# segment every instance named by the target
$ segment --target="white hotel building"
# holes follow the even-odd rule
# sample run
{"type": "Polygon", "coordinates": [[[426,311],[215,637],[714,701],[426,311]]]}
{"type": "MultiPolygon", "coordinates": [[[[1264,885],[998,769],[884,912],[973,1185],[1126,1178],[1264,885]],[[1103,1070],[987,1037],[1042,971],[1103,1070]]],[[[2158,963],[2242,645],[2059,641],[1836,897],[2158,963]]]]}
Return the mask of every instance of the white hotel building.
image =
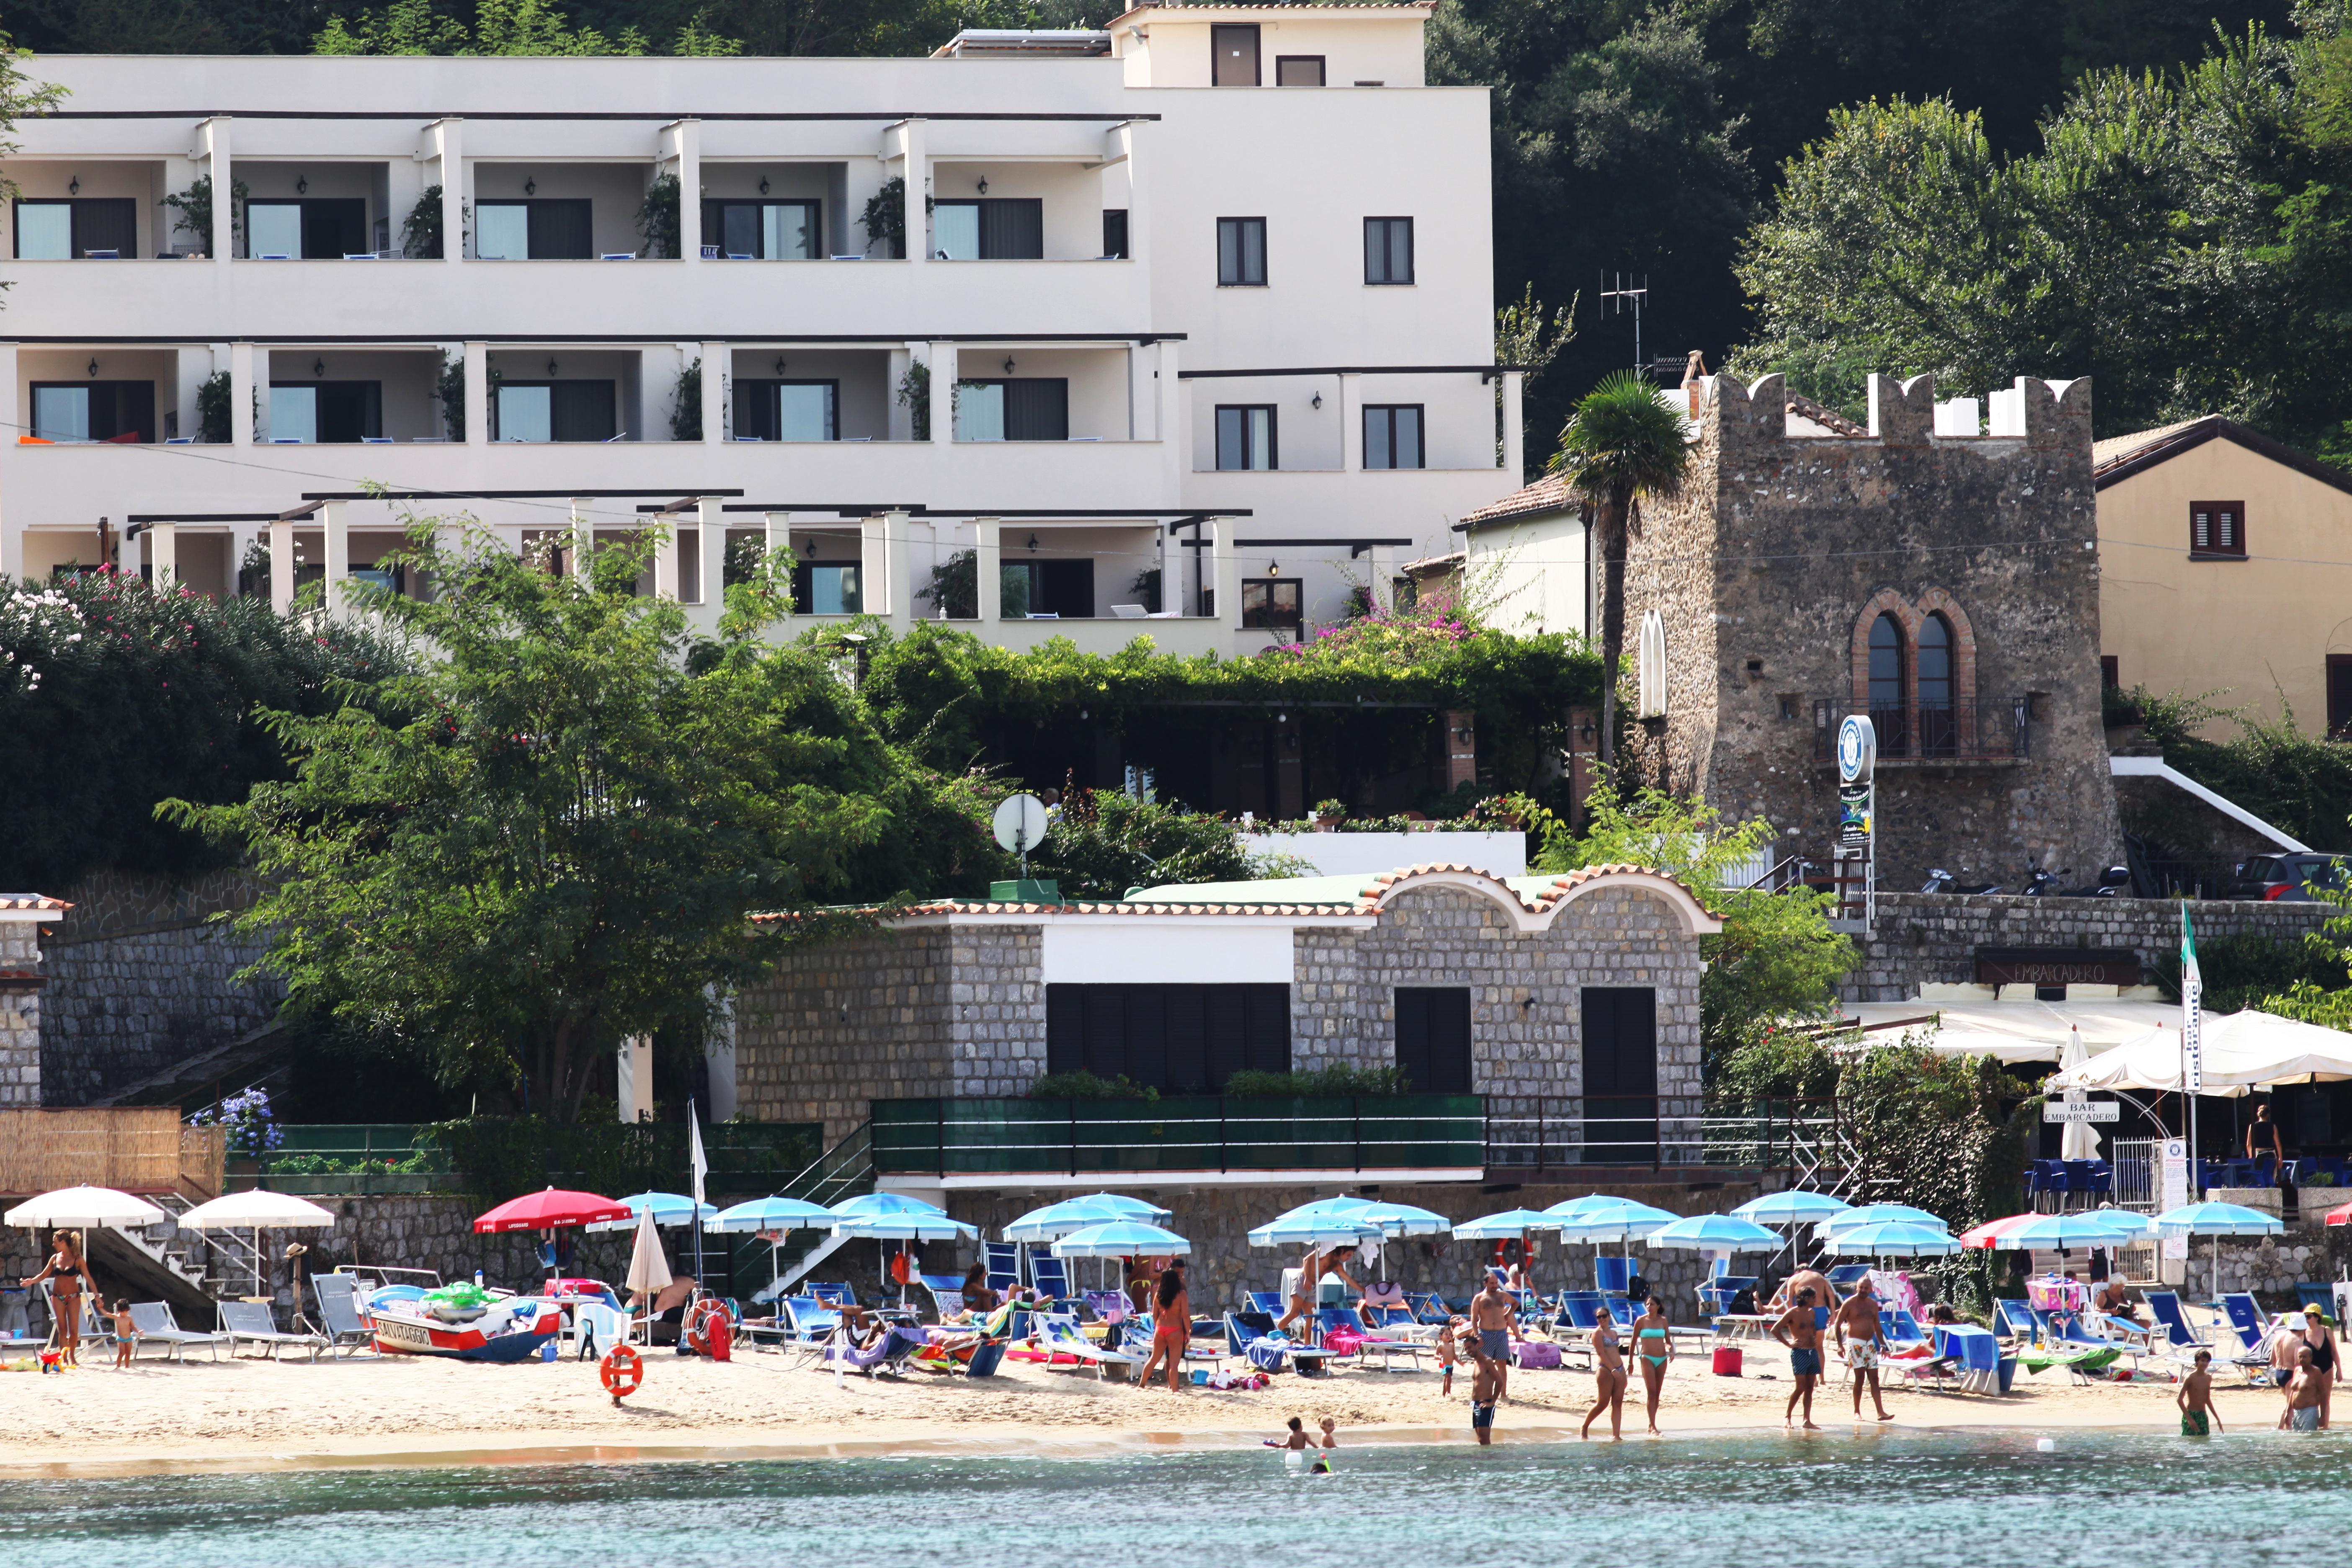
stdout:
{"type": "Polygon", "coordinates": [[[678,525],[646,585],[715,616],[728,542],[788,539],[805,565],[808,616],[940,616],[921,590],[954,552],[979,552],[975,600],[949,606],[1010,647],[1059,634],[1107,651],[1147,628],[1164,650],[1241,652],[1342,613],[1349,587],[1449,546],[1453,522],[1519,485],[1518,376],[1492,367],[1487,94],[1423,85],[1423,0],[1404,5],[1139,6],[1097,33],[970,34],[927,59],[44,57],[30,70],[68,89],[57,112],[20,126],[0,332],[0,570],[31,578],[109,559],[215,594],[234,593],[257,541],[282,543],[243,585],[289,603],[299,583],[366,572],[396,544],[401,512],[473,515],[520,546],[549,531],[619,537],[660,512],[678,525]],[[905,255],[863,221],[898,180],[919,193],[905,255]],[[648,239],[640,211],[658,189],[684,190],[684,244],[648,239]],[[187,227],[189,192],[235,191],[187,227]]]}

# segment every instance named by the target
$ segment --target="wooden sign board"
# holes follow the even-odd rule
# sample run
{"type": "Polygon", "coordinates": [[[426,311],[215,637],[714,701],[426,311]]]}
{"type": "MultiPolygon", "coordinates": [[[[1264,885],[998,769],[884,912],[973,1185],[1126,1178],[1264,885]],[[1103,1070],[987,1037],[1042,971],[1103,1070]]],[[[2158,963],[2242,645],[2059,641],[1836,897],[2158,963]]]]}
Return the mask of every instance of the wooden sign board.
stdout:
{"type": "Polygon", "coordinates": [[[2136,951],[2126,949],[1979,947],[1976,951],[1976,979],[1981,984],[2031,984],[2039,986],[2059,986],[2072,984],[2136,985],[2143,984],[2142,964],[2136,951]]]}

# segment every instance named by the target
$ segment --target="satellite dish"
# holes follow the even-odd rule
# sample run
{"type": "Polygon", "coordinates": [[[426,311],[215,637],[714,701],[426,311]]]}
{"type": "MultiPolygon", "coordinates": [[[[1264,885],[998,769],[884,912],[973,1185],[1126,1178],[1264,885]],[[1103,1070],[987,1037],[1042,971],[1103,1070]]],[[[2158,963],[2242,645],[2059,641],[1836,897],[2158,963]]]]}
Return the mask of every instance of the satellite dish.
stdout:
{"type": "Polygon", "coordinates": [[[1020,793],[1004,799],[996,809],[992,819],[994,837],[1002,847],[1023,858],[1023,875],[1026,876],[1026,857],[1044,840],[1048,829],[1046,808],[1036,796],[1020,793]]]}

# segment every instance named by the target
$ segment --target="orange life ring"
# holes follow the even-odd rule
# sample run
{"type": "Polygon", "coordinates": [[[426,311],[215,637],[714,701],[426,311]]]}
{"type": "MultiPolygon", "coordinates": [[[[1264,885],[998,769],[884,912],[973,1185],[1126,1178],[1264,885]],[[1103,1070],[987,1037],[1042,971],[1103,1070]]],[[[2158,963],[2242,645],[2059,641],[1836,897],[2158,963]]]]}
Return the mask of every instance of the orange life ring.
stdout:
{"type": "Polygon", "coordinates": [[[713,1319],[725,1317],[725,1308],[715,1300],[706,1299],[695,1306],[688,1314],[682,1332],[688,1348],[695,1352],[708,1356],[712,1354],[711,1328],[713,1319]]]}
{"type": "Polygon", "coordinates": [[[645,1378],[642,1359],[631,1346],[623,1343],[614,1345],[600,1361],[599,1380],[612,1395],[616,1407],[624,1397],[637,1391],[645,1378]]]}

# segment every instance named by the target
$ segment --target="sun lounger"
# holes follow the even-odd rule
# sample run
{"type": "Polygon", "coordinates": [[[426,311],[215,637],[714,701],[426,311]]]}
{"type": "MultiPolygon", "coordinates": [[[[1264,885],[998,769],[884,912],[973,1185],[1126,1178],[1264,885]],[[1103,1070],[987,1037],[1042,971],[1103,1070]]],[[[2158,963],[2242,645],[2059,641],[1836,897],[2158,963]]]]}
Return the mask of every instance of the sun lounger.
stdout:
{"type": "Polygon", "coordinates": [[[806,1294],[819,1301],[834,1307],[857,1304],[855,1294],[846,1283],[820,1284],[812,1282],[807,1288],[806,1294]]]}
{"type": "Polygon", "coordinates": [[[2021,1299],[2001,1298],[1995,1300],[1995,1324],[1996,1331],[2023,1342],[2038,1342],[2041,1331],[2040,1325],[2027,1303],[2021,1299]]]}
{"type": "Polygon", "coordinates": [[[1417,1321],[1424,1325],[1442,1328],[1449,1321],[1452,1314],[1444,1300],[1433,1293],[1408,1294],[1408,1304],[1417,1321]]]}
{"type": "Polygon", "coordinates": [[[805,1346],[820,1345],[842,1326],[842,1315],[838,1310],[814,1296],[787,1298],[782,1304],[784,1317],[790,1322],[792,1342],[805,1346]]]}
{"type": "Polygon", "coordinates": [[[2241,1341],[2241,1352],[2227,1359],[2241,1370],[2249,1382],[2273,1385],[2269,1374],[2273,1344],[2281,1327],[2264,1314],[2250,1292],[2226,1293],[2221,1299],[2231,1331],[2241,1341]]]}
{"type": "Polygon", "coordinates": [[[360,1305],[360,1279],[341,1272],[311,1276],[311,1282],[320,1310],[319,1325],[331,1350],[345,1355],[373,1348],[373,1336],[363,1319],[360,1305]]]}
{"type": "Polygon", "coordinates": [[[306,1350],[313,1362],[328,1342],[320,1336],[279,1332],[269,1307],[263,1302],[223,1300],[217,1303],[220,1328],[234,1358],[239,1342],[253,1342],[263,1346],[273,1360],[286,1348],[306,1350]]]}
{"type": "Polygon", "coordinates": [[[1318,1310],[1317,1319],[1326,1349],[1334,1349],[1334,1335],[1357,1346],[1352,1354],[1341,1348],[1337,1353],[1368,1365],[1368,1358],[1379,1356],[1384,1371],[1395,1369],[1395,1357],[1405,1356],[1413,1371],[1420,1368],[1422,1355],[1432,1347],[1405,1339],[1391,1337],[1370,1328],[1356,1310],[1343,1307],[1328,1307],[1318,1310]]]}
{"type": "Polygon", "coordinates": [[[1074,1316],[1061,1313],[1036,1313],[1037,1342],[1053,1358],[1066,1354],[1076,1358],[1082,1365],[1093,1365],[1099,1380],[1107,1375],[1105,1369],[1111,1365],[1139,1367],[1145,1359],[1124,1351],[1105,1349],[1086,1339],[1074,1316]]]}
{"type": "Polygon", "coordinates": [[[1278,1320],[1287,1310],[1278,1292],[1260,1291],[1244,1291],[1244,1297],[1251,1311],[1265,1314],[1271,1319],[1278,1320]]]}
{"type": "Polygon", "coordinates": [[[2198,1336],[2187,1319],[2176,1291],[2147,1291],[2147,1300],[2157,1324],[2167,1331],[2170,1347],[2174,1350],[2192,1352],[2197,1348],[2210,1348],[2207,1341],[2198,1336]]]}
{"type": "Polygon", "coordinates": [[[962,1298],[962,1282],[960,1277],[947,1277],[947,1282],[940,1283],[942,1277],[925,1275],[920,1277],[922,1285],[930,1297],[938,1318],[943,1322],[966,1311],[962,1298]]]}
{"type": "Polygon", "coordinates": [[[1086,1291],[1083,1296],[1085,1306],[1099,1321],[1108,1324],[1121,1324],[1136,1315],[1131,1300],[1121,1291],[1086,1291]]]}
{"type": "MultiPolygon", "coordinates": [[[[572,1321],[566,1331],[577,1345],[577,1359],[596,1360],[627,1339],[633,1320],[627,1310],[601,1302],[584,1301],[573,1305],[572,1321]]],[[[775,1326],[742,1323],[739,1321],[733,1332],[747,1345],[756,1345],[762,1335],[773,1336],[780,1331],[775,1326]]]]}
{"type": "Polygon", "coordinates": [[[1043,1254],[1031,1256],[1030,1264],[1032,1280],[1039,1291],[1058,1300],[1074,1299],[1069,1285],[1066,1266],[1064,1259],[1043,1254]]]}
{"type": "Polygon", "coordinates": [[[133,1303],[131,1310],[139,1349],[152,1343],[168,1349],[172,1359],[178,1360],[188,1348],[200,1345],[207,1349],[215,1361],[226,1334],[184,1331],[176,1324],[169,1303],[160,1302],[133,1303]]]}
{"type": "Polygon", "coordinates": [[[837,1363],[847,1368],[865,1372],[869,1377],[881,1371],[903,1375],[915,1355],[929,1344],[928,1336],[916,1330],[892,1325],[875,1344],[862,1349],[837,1343],[825,1345],[816,1364],[823,1366],[837,1363]]]}
{"type": "Polygon", "coordinates": [[[1002,1296],[1022,1284],[1021,1248],[1019,1244],[1007,1242],[985,1242],[982,1248],[988,1287],[1002,1296]]]}

